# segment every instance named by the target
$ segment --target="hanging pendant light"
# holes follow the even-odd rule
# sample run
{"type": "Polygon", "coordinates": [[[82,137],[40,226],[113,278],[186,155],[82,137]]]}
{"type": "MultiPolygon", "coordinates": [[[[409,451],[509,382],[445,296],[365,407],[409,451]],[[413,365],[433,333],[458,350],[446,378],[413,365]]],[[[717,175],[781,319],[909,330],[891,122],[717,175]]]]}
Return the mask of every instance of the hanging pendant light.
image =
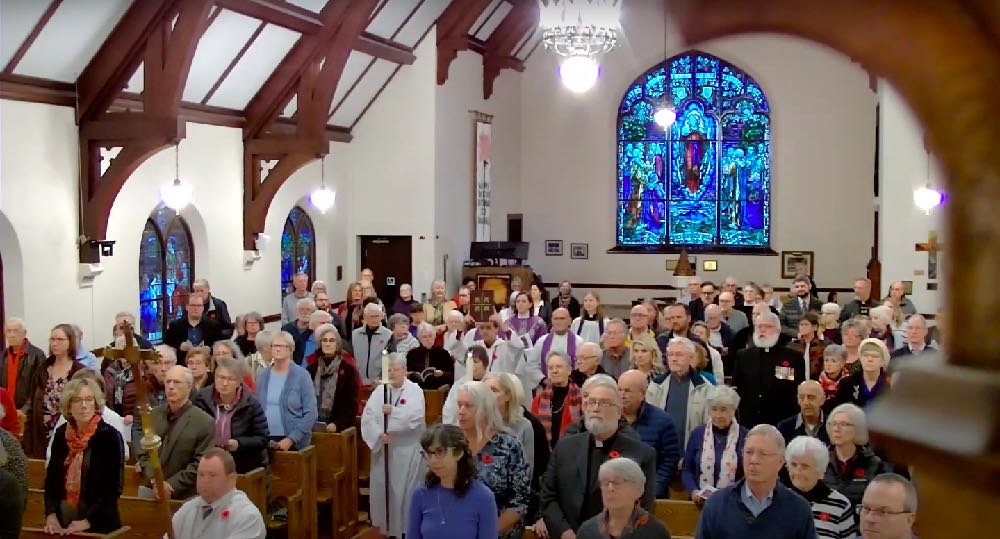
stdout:
{"type": "Polygon", "coordinates": [[[325,157],[321,159],[321,184],[320,188],[312,192],[310,196],[310,203],[324,214],[335,205],[336,197],[336,193],[325,186],[325,157]]]}
{"type": "MultiPolygon", "coordinates": [[[[664,68],[664,79],[663,92],[661,97],[656,104],[656,111],[653,116],[655,122],[659,125],[666,131],[673,124],[676,119],[676,113],[674,108],[674,104],[670,96],[669,79],[669,66],[664,68]]],[[[666,2],[663,2],[663,30],[664,50],[663,48],[664,62],[667,58],[667,19],[666,2]]]]}
{"type": "Polygon", "coordinates": [[[160,190],[160,196],[164,205],[178,212],[189,204],[190,204],[193,193],[191,186],[181,181],[179,177],[179,141],[175,146],[175,179],[170,183],[164,186],[160,190]]]}
{"type": "Polygon", "coordinates": [[[944,198],[944,194],[940,191],[936,190],[932,188],[930,179],[931,175],[930,153],[928,153],[927,164],[927,170],[926,185],[914,190],[913,197],[914,202],[917,207],[929,215],[930,211],[941,204],[944,198]]]}
{"type": "Polygon", "coordinates": [[[575,93],[582,93],[587,91],[595,85],[599,76],[599,67],[597,63],[593,58],[586,56],[572,56],[565,59],[561,64],[559,70],[560,77],[564,85],[571,91],[575,93]]]}

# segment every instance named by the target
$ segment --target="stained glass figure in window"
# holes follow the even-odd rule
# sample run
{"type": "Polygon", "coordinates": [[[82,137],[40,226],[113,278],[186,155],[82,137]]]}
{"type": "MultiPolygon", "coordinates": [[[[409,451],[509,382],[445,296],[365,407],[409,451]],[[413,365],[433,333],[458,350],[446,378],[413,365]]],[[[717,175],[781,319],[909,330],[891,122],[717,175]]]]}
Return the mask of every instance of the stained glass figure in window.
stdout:
{"type": "Polygon", "coordinates": [[[281,243],[281,286],[283,295],[289,292],[292,288],[292,279],[296,273],[306,273],[310,277],[309,281],[314,283],[315,277],[314,261],[315,257],[315,237],[313,224],[311,219],[305,211],[296,205],[290,212],[284,225],[281,243]]]}
{"type": "Polygon", "coordinates": [[[619,107],[617,138],[617,243],[621,246],[687,246],[702,250],[737,251],[769,248],[770,216],[770,127],[768,103],[758,84],[742,70],[714,56],[697,51],[688,51],[649,69],[628,88],[619,107]],[[654,122],[653,113],[666,92],[674,103],[677,119],[666,131],[654,122]]]}
{"type": "Polygon", "coordinates": [[[139,268],[140,294],[140,326],[143,336],[153,342],[161,342],[164,331],[169,322],[179,317],[189,295],[194,277],[194,257],[189,229],[182,217],[174,210],[161,205],[151,215],[147,221],[141,238],[139,268]]]}

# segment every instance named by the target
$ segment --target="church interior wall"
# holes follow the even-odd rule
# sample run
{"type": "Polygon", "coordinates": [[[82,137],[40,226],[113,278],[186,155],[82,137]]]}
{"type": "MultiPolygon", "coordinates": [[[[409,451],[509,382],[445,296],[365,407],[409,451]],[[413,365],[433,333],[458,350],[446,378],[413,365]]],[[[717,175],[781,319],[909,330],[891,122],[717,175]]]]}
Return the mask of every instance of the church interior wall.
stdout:
{"type": "Polygon", "coordinates": [[[947,204],[932,211],[928,214],[916,207],[913,201],[913,191],[925,185],[929,173],[932,187],[941,190],[943,174],[939,164],[933,157],[928,162],[928,154],[923,141],[923,129],[902,97],[889,83],[881,80],[879,85],[880,107],[880,156],[879,163],[880,193],[880,259],[882,263],[883,292],[887,291],[889,284],[894,280],[912,281],[912,300],[920,313],[936,313],[943,304],[944,256],[939,252],[937,266],[938,278],[932,281],[928,275],[928,253],[915,251],[915,244],[928,242],[929,231],[936,231],[940,242],[944,242],[946,237],[944,212],[948,210],[947,204]],[[935,282],[942,290],[928,290],[927,284],[935,282]]]}
{"type": "MultiPolygon", "coordinates": [[[[800,39],[773,35],[753,35],[715,40],[696,47],[745,69],[762,87],[772,108],[772,185],[771,246],[775,251],[815,250],[815,280],[820,287],[850,287],[854,277],[864,275],[873,240],[873,191],[876,103],[866,72],[839,52],[800,39]]],[[[661,284],[674,282],[670,272],[665,271],[665,261],[677,255],[606,254],[615,244],[616,142],[617,110],[625,90],[641,73],[665,58],[684,51],[668,27],[667,55],[664,51],[662,13],[657,3],[635,2],[623,14],[624,40],[601,61],[602,76],[592,90],[579,96],[565,89],[556,75],[557,56],[540,48],[532,55],[522,76],[522,205],[526,240],[532,243],[531,263],[547,282],[566,278],[575,282],[661,284]],[[570,243],[589,243],[589,260],[570,259],[570,243]],[[563,240],[564,256],[544,256],[544,240],[563,240]]],[[[780,257],[773,256],[698,255],[698,260],[718,260],[718,272],[698,272],[703,279],[722,280],[728,275],[782,286],[790,284],[780,279],[780,257]]],[[[650,291],[601,290],[604,302],[623,304],[650,291]]]]}

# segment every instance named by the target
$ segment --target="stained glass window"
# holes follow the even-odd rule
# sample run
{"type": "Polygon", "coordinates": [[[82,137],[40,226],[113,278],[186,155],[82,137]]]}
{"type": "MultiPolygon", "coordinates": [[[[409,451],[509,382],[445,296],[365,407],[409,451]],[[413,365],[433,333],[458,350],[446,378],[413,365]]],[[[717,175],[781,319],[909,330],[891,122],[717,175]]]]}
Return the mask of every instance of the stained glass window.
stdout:
{"type": "Polygon", "coordinates": [[[161,342],[167,324],[179,316],[187,300],[194,277],[194,256],[189,228],[182,217],[173,210],[161,205],[151,215],[147,221],[141,239],[139,266],[140,294],[140,324],[142,335],[153,342],[161,342]]]}
{"type": "Polygon", "coordinates": [[[315,237],[313,223],[304,210],[295,205],[289,213],[284,226],[281,243],[281,286],[283,295],[292,289],[292,277],[298,273],[306,273],[310,277],[309,281],[313,282],[315,278],[315,237]]]}
{"type": "Polygon", "coordinates": [[[752,251],[769,249],[770,213],[770,134],[769,105],[759,85],[745,72],[721,59],[699,51],[689,51],[669,59],[645,72],[628,88],[619,107],[617,129],[617,246],[638,248],[685,246],[694,251],[752,251]],[[666,131],[652,118],[665,91],[671,97],[677,118],[666,131]]]}

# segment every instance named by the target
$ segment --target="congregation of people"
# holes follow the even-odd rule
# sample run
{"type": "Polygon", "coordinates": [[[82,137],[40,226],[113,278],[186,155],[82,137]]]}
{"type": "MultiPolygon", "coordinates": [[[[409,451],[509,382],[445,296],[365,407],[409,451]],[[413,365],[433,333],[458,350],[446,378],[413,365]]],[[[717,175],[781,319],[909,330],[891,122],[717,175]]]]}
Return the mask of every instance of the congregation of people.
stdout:
{"type": "Polygon", "coordinates": [[[594,290],[577,298],[570,282],[560,282],[552,299],[540,282],[512,281],[510,299],[485,321],[472,313],[473,280],[449,294],[446,283],[435,280],[422,304],[405,283],[392,303],[376,296],[373,271],[365,268],[342,302],[333,303],[325,284],[298,273],[281,304],[281,329],[269,330],[260,312],[231,316],[226,302],[213,295],[208,280],[195,281],[179,318],[168,323],[160,345],[143,338],[131,312],[118,313],[113,323],[114,342],[92,352],[86,349],[81,328],[66,323],[53,327],[45,350],[28,340],[25,320],[6,319],[4,359],[0,368],[0,533],[20,529],[27,493],[27,459],[47,459],[44,502],[46,533],[111,532],[123,525],[118,509],[123,470],[134,462],[144,479],[139,496],[186,500],[171,522],[178,537],[263,538],[266,518],[236,485],[237,476],[268,465],[272,454],[309,448],[314,432],[338,433],[356,425],[371,455],[369,498],[370,523],[388,537],[473,538],[668,538],[671,531],[655,514],[655,502],[683,494],[702,511],[694,535],[707,539],[748,537],[910,539],[918,503],[907,462],[891,461],[868,438],[866,408],[889,392],[900,365],[939,346],[900,283],[893,283],[884,301],[873,299],[870,280],[857,279],[850,303],[821,302],[808,275],[795,277],[783,302],[771,286],[727,278],[721,286],[693,277],[676,301],[663,305],[651,299],[634,304],[627,319],[611,317],[594,290]],[[427,426],[424,391],[443,391],[442,423],[427,426]],[[154,467],[141,416],[146,405],[152,430],[163,441],[154,467]],[[128,340],[147,351],[136,367],[120,352],[128,340]]]}

